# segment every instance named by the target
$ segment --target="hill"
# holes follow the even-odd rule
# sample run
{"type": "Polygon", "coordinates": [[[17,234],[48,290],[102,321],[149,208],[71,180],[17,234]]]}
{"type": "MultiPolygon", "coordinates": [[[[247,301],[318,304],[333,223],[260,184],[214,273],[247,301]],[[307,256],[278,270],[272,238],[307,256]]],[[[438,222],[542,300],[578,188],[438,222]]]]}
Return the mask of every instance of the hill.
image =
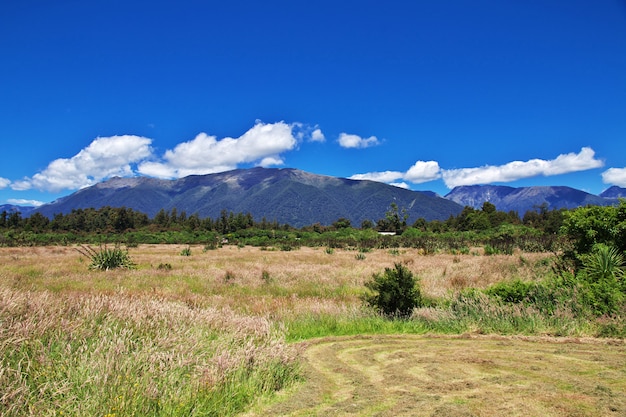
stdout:
{"type": "Polygon", "coordinates": [[[612,186],[606,190],[601,193],[600,196],[606,198],[610,198],[614,199],[621,198],[626,198],[626,188],[624,188],[616,186],[612,186]]]}
{"type": "Polygon", "coordinates": [[[35,211],[50,217],[57,213],[68,213],[78,208],[126,207],[145,213],[152,217],[162,209],[169,210],[176,208],[179,213],[184,211],[189,215],[196,213],[202,218],[207,217],[217,218],[223,210],[235,212],[249,213],[257,220],[265,219],[300,227],[317,223],[328,225],[340,218],[347,218],[357,227],[365,220],[375,221],[383,217],[392,202],[407,210],[409,223],[423,217],[427,220],[443,220],[459,213],[463,208],[456,203],[428,192],[412,191],[373,181],[347,179],[318,175],[295,169],[270,169],[258,167],[205,175],[194,175],[175,180],[164,180],[140,177],[128,178],[115,178],[80,190],[49,204],[40,207],[35,211]]]}
{"type": "Polygon", "coordinates": [[[22,217],[28,217],[35,208],[34,206],[24,206],[9,204],[2,204],[4,205],[0,205],[0,213],[5,212],[9,214],[18,212],[20,213],[22,217]]]}
{"type": "Polygon", "coordinates": [[[616,199],[599,196],[566,186],[544,186],[522,187],[517,188],[505,186],[483,185],[475,185],[471,186],[458,186],[444,197],[463,206],[469,206],[477,209],[481,208],[484,202],[489,202],[495,205],[498,211],[516,211],[521,215],[530,210],[535,210],[539,207],[545,207],[549,210],[565,208],[569,209],[589,205],[606,205],[615,204],[616,199]]]}

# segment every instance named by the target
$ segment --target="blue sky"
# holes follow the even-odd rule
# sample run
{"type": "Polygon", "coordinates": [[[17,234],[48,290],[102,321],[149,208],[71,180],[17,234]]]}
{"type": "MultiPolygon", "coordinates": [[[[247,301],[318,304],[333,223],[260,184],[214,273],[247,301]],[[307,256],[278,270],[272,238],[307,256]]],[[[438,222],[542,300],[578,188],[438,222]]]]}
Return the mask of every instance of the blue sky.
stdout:
{"type": "Polygon", "coordinates": [[[291,167],[323,175],[379,180],[416,190],[432,190],[444,196],[453,186],[475,184],[528,185],[567,185],[597,194],[612,185],[626,186],[626,2],[622,0],[587,0],[311,1],[89,0],[0,0],[0,204],[47,202],[113,176],[147,175],[166,179],[254,166],[291,167]]]}

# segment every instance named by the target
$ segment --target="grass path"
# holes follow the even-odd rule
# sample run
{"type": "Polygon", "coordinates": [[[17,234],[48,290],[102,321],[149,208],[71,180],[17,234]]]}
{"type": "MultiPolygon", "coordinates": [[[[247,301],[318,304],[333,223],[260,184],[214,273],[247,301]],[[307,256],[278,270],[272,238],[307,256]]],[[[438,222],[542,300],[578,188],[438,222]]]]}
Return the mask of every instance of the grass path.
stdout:
{"type": "Polygon", "coordinates": [[[308,342],[305,354],[306,381],[289,391],[282,393],[269,404],[259,405],[248,416],[276,415],[297,416],[518,416],[626,416],[626,346],[623,341],[471,336],[429,336],[391,335],[387,336],[364,336],[341,338],[326,338],[308,342]]]}

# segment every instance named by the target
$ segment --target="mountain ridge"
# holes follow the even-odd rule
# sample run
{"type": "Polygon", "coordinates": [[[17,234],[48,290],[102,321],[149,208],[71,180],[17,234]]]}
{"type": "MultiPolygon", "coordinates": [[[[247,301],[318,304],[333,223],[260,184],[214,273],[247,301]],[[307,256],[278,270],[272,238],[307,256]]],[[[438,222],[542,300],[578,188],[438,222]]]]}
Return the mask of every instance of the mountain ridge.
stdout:
{"type": "Polygon", "coordinates": [[[21,211],[24,216],[38,212],[50,218],[59,213],[66,214],[75,209],[98,208],[106,206],[131,208],[153,217],[162,209],[184,211],[189,215],[217,218],[223,210],[235,212],[249,213],[257,220],[265,219],[298,227],[317,223],[330,224],[340,218],[348,218],[355,227],[365,220],[375,221],[383,218],[391,203],[395,202],[400,209],[407,209],[409,223],[421,217],[427,220],[444,220],[459,213],[466,206],[480,209],[485,201],[493,203],[499,211],[516,211],[522,216],[527,210],[571,208],[587,205],[607,205],[617,203],[617,198],[626,196],[626,189],[614,186],[597,196],[571,187],[553,186],[517,187],[493,185],[458,186],[443,197],[431,191],[413,191],[378,182],[320,175],[292,168],[265,168],[257,167],[203,175],[193,175],[173,180],[144,177],[115,177],[80,190],[39,207],[29,207],[9,205],[0,206],[0,211],[12,212],[21,211]]]}
{"type": "MultiPolygon", "coordinates": [[[[492,185],[472,185],[455,187],[450,193],[446,194],[445,198],[464,206],[469,206],[477,209],[481,208],[484,202],[489,202],[495,205],[497,210],[506,212],[516,211],[521,215],[530,210],[535,210],[541,207],[549,210],[562,208],[571,209],[578,207],[590,205],[611,205],[617,203],[617,198],[599,196],[567,186],[544,186],[516,187],[492,185]]],[[[612,194],[617,194],[619,190],[614,190],[612,194]]]]}
{"type": "Polygon", "coordinates": [[[235,212],[249,213],[257,220],[265,219],[298,227],[319,223],[327,226],[340,218],[349,219],[353,225],[358,226],[365,220],[376,221],[383,218],[391,203],[395,201],[399,208],[406,208],[410,223],[422,217],[428,220],[444,220],[459,213],[463,209],[458,204],[427,192],[412,191],[373,181],[348,179],[314,174],[291,168],[258,168],[240,169],[214,174],[188,176],[175,180],[163,180],[145,177],[123,178],[113,178],[78,191],[49,204],[39,207],[35,211],[50,217],[58,213],[69,213],[72,209],[99,208],[105,206],[128,207],[154,217],[158,211],[176,208],[178,212],[185,211],[188,215],[195,214],[202,218],[207,217],[217,218],[223,210],[235,212]]]}

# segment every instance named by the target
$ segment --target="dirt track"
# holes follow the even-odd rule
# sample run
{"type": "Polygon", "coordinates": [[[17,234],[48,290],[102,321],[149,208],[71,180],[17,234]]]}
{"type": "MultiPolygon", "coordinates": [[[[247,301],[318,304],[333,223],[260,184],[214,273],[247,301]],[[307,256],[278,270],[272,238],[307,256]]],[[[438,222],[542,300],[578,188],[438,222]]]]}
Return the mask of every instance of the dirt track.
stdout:
{"type": "Polygon", "coordinates": [[[270,405],[260,406],[247,415],[332,416],[543,416],[626,416],[626,346],[623,341],[616,342],[592,340],[466,336],[422,336],[396,335],[340,338],[327,338],[309,342],[304,354],[307,379],[289,392],[281,393],[270,405]]]}

